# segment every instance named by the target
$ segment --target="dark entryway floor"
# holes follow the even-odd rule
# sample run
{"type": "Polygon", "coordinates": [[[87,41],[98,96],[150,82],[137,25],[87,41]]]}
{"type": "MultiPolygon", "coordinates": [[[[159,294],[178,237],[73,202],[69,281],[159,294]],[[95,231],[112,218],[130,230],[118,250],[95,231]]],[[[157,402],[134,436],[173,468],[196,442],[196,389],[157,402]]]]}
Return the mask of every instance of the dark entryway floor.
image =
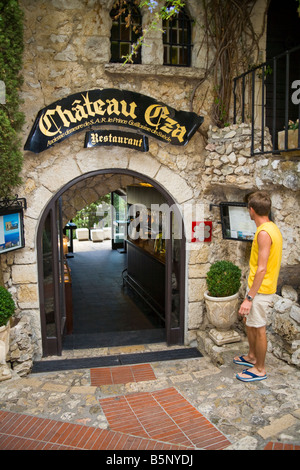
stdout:
{"type": "Polygon", "coordinates": [[[95,243],[89,241],[74,241],[74,258],[68,258],[68,263],[71,269],[73,306],[73,334],[64,336],[63,349],[78,349],[95,347],[120,346],[133,344],[165,341],[165,333],[163,321],[128,287],[123,287],[122,273],[126,266],[126,254],[111,249],[111,242],[107,241],[95,243]]]}

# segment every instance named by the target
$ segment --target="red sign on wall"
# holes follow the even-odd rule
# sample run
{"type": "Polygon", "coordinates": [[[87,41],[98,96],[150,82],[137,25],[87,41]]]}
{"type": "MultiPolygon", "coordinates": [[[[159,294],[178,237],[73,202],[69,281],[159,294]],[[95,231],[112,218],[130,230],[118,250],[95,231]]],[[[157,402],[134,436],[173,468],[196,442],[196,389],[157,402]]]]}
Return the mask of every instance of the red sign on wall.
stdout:
{"type": "Polygon", "coordinates": [[[199,222],[192,222],[192,233],[191,242],[211,242],[212,236],[212,222],[210,221],[203,221],[199,222]]]}

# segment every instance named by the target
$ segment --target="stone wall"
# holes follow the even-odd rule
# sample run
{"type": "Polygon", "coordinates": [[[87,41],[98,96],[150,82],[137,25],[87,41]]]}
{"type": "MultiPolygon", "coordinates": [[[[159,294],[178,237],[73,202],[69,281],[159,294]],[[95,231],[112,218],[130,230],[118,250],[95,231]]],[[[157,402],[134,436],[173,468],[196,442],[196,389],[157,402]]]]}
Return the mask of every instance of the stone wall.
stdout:
{"type": "Polygon", "coordinates": [[[281,296],[276,295],[273,308],[269,318],[268,336],[269,340],[269,347],[275,356],[289,363],[300,367],[300,306],[298,302],[299,294],[295,289],[290,286],[283,286],[281,290],[281,296]]]}
{"type": "MultiPolygon", "coordinates": [[[[25,19],[24,84],[20,95],[24,101],[23,109],[26,117],[23,136],[23,145],[27,138],[34,120],[40,109],[54,101],[73,93],[94,88],[115,88],[136,91],[165,102],[177,109],[189,110],[189,100],[201,71],[196,54],[193,59],[194,67],[180,70],[176,68],[162,66],[162,47],[158,47],[158,41],[162,42],[161,34],[153,34],[143,55],[143,64],[137,66],[110,64],[110,36],[111,20],[109,14],[113,1],[91,0],[84,3],[80,0],[38,0],[22,0],[20,3],[24,11],[25,19]]],[[[13,295],[18,308],[17,318],[27,317],[32,331],[31,339],[34,345],[34,358],[40,357],[42,352],[37,271],[36,235],[39,222],[44,209],[51,199],[64,185],[87,173],[101,169],[119,168],[132,170],[153,178],[167,189],[179,204],[194,200],[201,192],[197,167],[200,158],[198,154],[205,146],[199,134],[185,150],[171,147],[151,139],[149,153],[144,155],[132,150],[113,148],[83,150],[83,135],[77,135],[38,155],[24,151],[23,185],[18,190],[18,194],[26,197],[28,208],[25,214],[25,226],[26,244],[25,249],[1,256],[5,283],[13,295]]],[[[88,179],[69,189],[63,197],[64,219],[70,219],[75,212],[105,192],[128,184],[128,178],[123,177],[88,179]]],[[[197,1],[191,1],[192,14],[197,14],[197,1]]],[[[195,37],[196,52],[199,39],[199,29],[195,37]]],[[[143,21],[149,20],[144,11],[143,21]]]]}
{"type": "MultiPolygon", "coordinates": [[[[222,129],[210,126],[208,142],[206,146],[205,175],[206,187],[210,187],[216,203],[222,200],[240,201],[249,193],[257,189],[264,189],[270,191],[272,202],[272,219],[279,227],[283,236],[283,254],[277,294],[268,316],[268,349],[281,359],[300,367],[300,307],[298,301],[300,293],[300,271],[299,267],[300,255],[300,224],[298,215],[300,207],[300,156],[288,157],[281,155],[259,155],[261,132],[261,128],[256,128],[254,133],[255,155],[251,155],[251,127],[246,124],[241,124],[222,129]]],[[[224,248],[219,247],[213,250],[219,260],[221,252],[243,269],[243,283],[245,288],[247,272],[245,261],[249,259],[250,249],[250,244],[241,242],[220,241],[224,248]]],[[[271,140],[267,128],[264,135],[266,150],[271,150],[271,140]]],[[[204,308],[204,313],[199,329],[204,330],[210,327],[207,322],[204,308]]],[[[240,331],[244,332],[243,324],[239,319],[235,327],[240,331]]],[[[210,216],[216,221],[216,214],[210,216]]],[[[216,235],[215,246],[219,243],[216,235]]],[[[210,255],[210,262],[215,259],[210,255]]]]}
{"type": "MultiPolygon", "coordinates": [[[[221,129],[210,126],[208,142],[206,146],[205,173],[202,178],[205,182],[206,190],[210,189],[216,201],[220,202],[221,200],[242,201],[246,195],[257,189],[269,190],[272,201],[272,219],[278,224],[283,236],[283,267],[298,265],[300,261],[300,221],[298,216],[300,205],[299,191],[300,187],[300,158],[296,156],[291,158],[280,155],[266,154],[262,156],[259,152],[261,129],[256,127],[254,136],[255,148],[256,153],[252,156],[250,151],[251,145],[251,127],[246,124],[240,124],[221,129]]],[[[269,132],[265,129],[265,150],[272,150],[269,132]]]]}

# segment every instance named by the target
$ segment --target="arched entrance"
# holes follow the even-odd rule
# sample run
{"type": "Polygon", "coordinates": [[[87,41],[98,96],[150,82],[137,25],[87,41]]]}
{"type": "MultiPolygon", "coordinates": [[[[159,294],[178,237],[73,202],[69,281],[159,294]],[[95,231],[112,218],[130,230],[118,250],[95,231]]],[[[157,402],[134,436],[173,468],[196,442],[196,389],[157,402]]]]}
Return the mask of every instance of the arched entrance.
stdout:
{"type": "MultiPolygon", "coordinates": [[[[63,235],[64,224],[68,221],[65,217],[65,211],[70,220],[73,215],[66,209],[63,197],[74,185],[79,185],[84,196],[85,182],[92,178],[104,177],[103,184],[112,176],[115,180],[115,187],[110,186],[111,192],[118,189],[118,174],[122,177],[128,176],[130,182],[139,182],[152,186],[162,197],[165,202],[164,206],[166,228],[164,269],[163,274],[165,338],[167,344],[182,344],[184,336],[185,277],[185,240],[183,222],[180,212],[173,198],[161,185],[151,178],[131,170],[114,168],[89,172],[71,181],[58,191],[49,203],[42,214],[37,233],[38,271],[43,356],[60,355],[63,347],[63,339],[66,329],[66,305],[65,301],[63,235]],[[174,290],[174,280],[177,284],[174,290]]],[[[136,263],[137,268],[144,262],[138,259],[136,263]]],[[[150,282],[148,289],[153,289],[150,282]]],[[[144,263],[142,268],[146,269],[144,263]]]]}

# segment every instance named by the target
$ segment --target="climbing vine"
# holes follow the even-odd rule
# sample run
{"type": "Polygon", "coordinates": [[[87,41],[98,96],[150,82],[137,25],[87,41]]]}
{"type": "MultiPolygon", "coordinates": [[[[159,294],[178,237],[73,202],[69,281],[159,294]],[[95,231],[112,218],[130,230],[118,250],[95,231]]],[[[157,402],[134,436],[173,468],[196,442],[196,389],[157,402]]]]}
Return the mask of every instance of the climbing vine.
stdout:
{"type": "Polygon", "coordinates": [[[248,70],[256,63],[259,56],[259,41],[265,30],[266,17],[270,1],[268,0],[266,4],[261,32],[255,33],[251,19],[252,12],[257,0],[201,0],[203,8],[203,18],[204,42],[206,47],[207,57],[206,71],[199,83],[201,84],[210,74],[213,81],[214,103],[211,115],[213,122],[221,127],[227,124],[229,120],[232,95],[232,88],[233,78],[243,72],[248,70]],[[209,57],[213,49],[213,60],[209,57]]]}
{"type": "Polygon", "coordinates": [[[23,43],[23,15],[17,0],[0,0],[0,79],[5,88],[5,99],[1,99],[0,111],[0,198],[10,197],[13,189],[22,182],[19,175],[22,168],[23,158],[21,150],[21,141],[19,136],[24,120],[23,114],[20,110],[20,101],[19,94],[22,81],[21,71],[22,65],[23,43]]]}

